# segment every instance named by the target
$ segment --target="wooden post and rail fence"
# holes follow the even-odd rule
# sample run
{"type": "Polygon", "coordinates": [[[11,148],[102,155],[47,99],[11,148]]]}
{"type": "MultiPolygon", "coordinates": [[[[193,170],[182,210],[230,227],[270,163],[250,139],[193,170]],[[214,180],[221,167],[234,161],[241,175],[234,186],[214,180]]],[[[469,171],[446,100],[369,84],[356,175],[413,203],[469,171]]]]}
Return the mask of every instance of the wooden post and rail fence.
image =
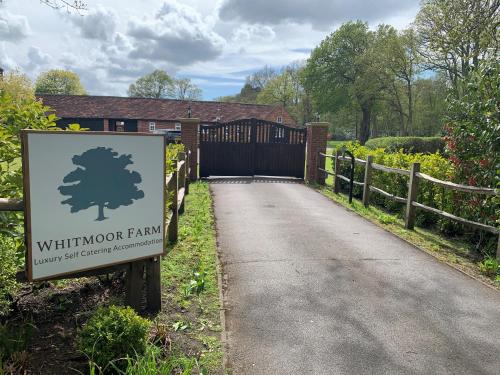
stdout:
{"type": "MultiPolygon", "coordinates": [[[[160,257],[154,257],[148,259],[113,265],[85,271],[77,272],[51,278],[53,280],[68,279],[103,275],[118,272],[125,272],[125,286],[126,290],[125,303],[140,312],[145,291],[146,310],[154,313],[161,310],[161,290],[160,257]]],[[[184,211],[185,197],[189,193],[190,152],[179,152],[177,160],[174,160],[174,171],[166,177],[164,188],[166,189],[168,207],[166,207],[167,213],[167,220],[165,224],[165,234],[169,243],[174,243],[178,240],[179,215],[184,211]]],[[[25,211],[23,200],[6,198],[0,198],[0,212],[25,211]]],[[[18,282],[28,282],[25,271],[20,271],[16,276],[18,282]]]]}
{"type": "MultiPolygon", "coordinates": [[[[405,229],[414,229],[416,209],[420,209],[474,228],[482,230],[498,235],[499,237],[497,244],[496,257],[500,261],[500,231],[496,227],[489,225],[465,219],[447,212],[417,202],[417,198],[419,185],[419,181],[423,180],[450,190],[474,194],[478,194],[498,197],[499,193],[497,189],[463,185],[441,180],[420,172],[420,163],[413,163],[410,170],[389,167],[379,164],[373,162],[373,156],[369,155],[366,160],[355,158],[354,163],[364,166],[364,181],[354,181],[354,185],[361,186],[363,190],[362,201],[365,207],[369,207],[370,196],[371,192],[379,194],[389,199],[406,205],[405,218],[405,229]],[[409,177],[407,197],[399,197],[383,190],[372,185],[372,174],[373,170],[406,176],[409,177]]],[[[319,152],[318,161],[322,158],[328,158],[332,159],[333,167],[333,172],[320,167],[318,163],[317,169],[327,175],[333,176],[334,184],[333,188],[335,193],[340,193],[340,180],[350,182],[349,178],[340,174],[340,162],[351,162],[351,157],[346,157],[341,155],[340,150],[337,149],[334,155],[329,155],[325,153],[319,152]]]]}

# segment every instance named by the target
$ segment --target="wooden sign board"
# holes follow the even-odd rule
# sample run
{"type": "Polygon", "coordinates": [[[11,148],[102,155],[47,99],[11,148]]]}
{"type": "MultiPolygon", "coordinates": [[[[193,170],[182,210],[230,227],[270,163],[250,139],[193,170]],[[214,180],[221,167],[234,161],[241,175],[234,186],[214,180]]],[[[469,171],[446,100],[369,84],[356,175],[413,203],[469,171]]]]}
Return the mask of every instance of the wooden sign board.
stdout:
{"type": "Polygon", "coordinates": [[[46,280],[54,277],[157,256],[164,253],[165,243],[165,138],[161,135],[129,133],[91,132],[46,132],[28,130],[22,133],[25,212],[27,255],[26,261],[28,280],[46,280]]]}

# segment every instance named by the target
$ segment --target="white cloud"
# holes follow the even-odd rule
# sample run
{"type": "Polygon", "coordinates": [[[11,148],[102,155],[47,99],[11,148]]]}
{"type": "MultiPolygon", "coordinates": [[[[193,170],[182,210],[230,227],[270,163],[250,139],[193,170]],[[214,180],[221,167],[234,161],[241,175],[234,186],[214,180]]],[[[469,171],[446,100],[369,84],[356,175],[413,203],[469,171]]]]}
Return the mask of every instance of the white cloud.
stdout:
{"type": "Polygon", "coordinates": [[[11,58],[7,52],[7,50],[6,46],[4,42],[0,42],[0,68],[12,70],[18,68],[18,66],[15,61],[11,58]]]}
{"type": "Polygon", "coordinates": [[[76,14],[69,14],[67,16],[73,24],[79,28],[81,34],[84,38],[108,41],[112,39],[117,25],[117,14],[111,9],[106,8],[99,4],[97,7],[92,9],[84,15],[76,14]]]}
{"type": "Polygon", "coordinates": [[[59,68],[76,71],[90,94],[125,95],[129,84],[155,69],[164,69],[169,73],[195,79],[209,98],[238,92],[247,75],[267,64],[277,67],[287,64],[294,60],[307,58],[308,52],[346,19],[360,19],[369,21],[372,28],[380,21],[400,27],[413,19],[418,9],[418,0],[382,0],[378,1],[352,0],[243,0],[103,0],[87,2],[90,9],[84,16],[55,11],[34,0],[30,6],[26,6],[26,1],[5,0],[0,9],[0,66],[10,70],[20,66],[33,80],[41,70],[59,68]]]}
{"type": "Polygon", "coordinates": [[[318,29],[330,29],[333,25],[350,20],[358,19],[370,22],[401,13],[414,8],[420,2],[416,0],[379,0],[375,1],[357,0],[311,0],[307,2],[295,0],[228,0],[221,6],[220,17],[224,20],[239,20],[245,22],[275,25],[285,23],[309,24],[318,29]]]}
{"type": "Polygon", "coordinates": [[[129,24],[128,34],[133,40],[134,47],[129,56],[133,58],[170,62],[176,65],[188,65],[198,61],[206,61],[216,59],[222,52],[226,41],[210,27],[209,23],[204,20],[199,12],[193,7],[173,1],[169,1],[164,3],[160,10],[155,17],[144,17],[140,19],[135,18],[129,24]]]}
{"type": "Polygon", "coordinates": [[[1,40],[14,42],[19,41],[27,37],[30,33],[30,28],[28,20],[25,16],[13,14],[7,11],[2,11],[0,14],[0,38],[1,40]]]}
{"type": "Polygon", "coordinates": [[[272,27],[258,24],[252,25],[247,24],[243,24],[238,28],[234,31],[231,39],[235,42],[239,43],[258,42],[264,41],[265,42],[270,42],[274,40],[276,35],[272,27]]]}

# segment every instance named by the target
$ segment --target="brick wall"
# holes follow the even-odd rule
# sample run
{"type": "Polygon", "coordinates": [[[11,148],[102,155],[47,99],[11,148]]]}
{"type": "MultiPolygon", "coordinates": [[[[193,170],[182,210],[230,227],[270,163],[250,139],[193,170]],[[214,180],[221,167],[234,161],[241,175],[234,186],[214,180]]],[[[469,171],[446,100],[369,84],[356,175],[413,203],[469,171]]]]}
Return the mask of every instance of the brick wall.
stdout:
{"type": "Polygon", "coordinates": [[[326,153],[327,137],[329,123],[323,122],[307,123],[307,126],[306,171],[306,182],[312,183],[325,184],[325,177],[323,172],[317,170],[318,167],[325,169],[325,158],[323,157],[319,158],[318,152],[326,153]]]}

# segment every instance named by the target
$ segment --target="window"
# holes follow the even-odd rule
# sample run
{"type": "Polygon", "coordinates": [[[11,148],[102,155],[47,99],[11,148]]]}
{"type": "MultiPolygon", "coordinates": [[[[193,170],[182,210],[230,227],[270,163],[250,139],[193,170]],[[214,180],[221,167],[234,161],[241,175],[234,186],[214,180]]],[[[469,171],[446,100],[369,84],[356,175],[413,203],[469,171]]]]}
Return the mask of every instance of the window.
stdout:
{"type": "Polygon", "coordinates": [[[279,123],[282,123],[283,121],[282,116],[278,116],[277,118],[277,122],[279,123]]]}
{"type": "Polygon", "coordinates": [[[181,123],[175,123],[175,130],[180,131],[181,129],[181,123]]]}
{"type": "Polygon", "coordinates": [[[149,122],[149,131],[151,132],[156,130],[156,123],[154,122],[149,122]]]}

